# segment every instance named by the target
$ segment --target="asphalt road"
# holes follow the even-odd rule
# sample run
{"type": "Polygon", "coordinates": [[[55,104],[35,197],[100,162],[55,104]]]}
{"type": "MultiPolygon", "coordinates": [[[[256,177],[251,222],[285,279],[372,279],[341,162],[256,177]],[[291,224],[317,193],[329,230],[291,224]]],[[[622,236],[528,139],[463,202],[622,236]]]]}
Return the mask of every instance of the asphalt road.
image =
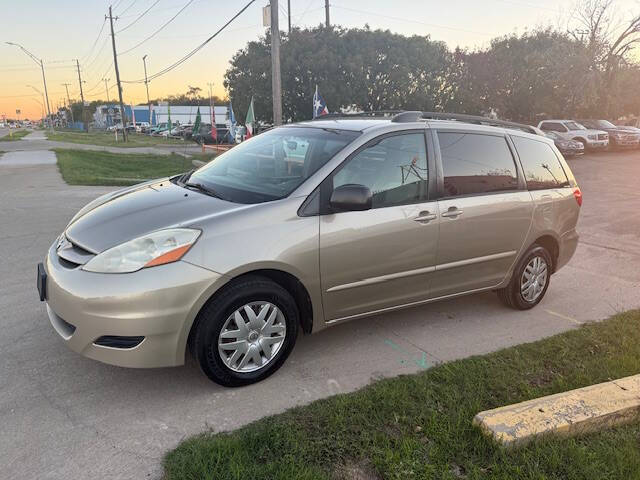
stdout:
{"type": "Polygon", "coordinates": [[[0,340],[0,478],[43,479],[98,478],[158,478],[161,474],[161,456],[186,436],[209,429],[217,431],[235,428],[269,414],[336,393],[354,390],[377,378],[415,372],[442,361],[447,361],[545,337],[640,305],[640,152],[591,155],[569,161],[585,195],[579,227],[582,239],[572,262],[553,277],[546,298],[533,311],[517,312],[503,307],[492,293],[480,294],[335,326],[316,335],[301,337],[286,365],[263,383],[239,389],[225,389],[207,381],[190,358],[185,366],[171,369],[133,370],[100,364],[69,351],[53,330],[35,290],[35,267],[74,212],[108,188],[68,187],[62,182],[50,151],[6,153],[0,160],[0,340]]]}

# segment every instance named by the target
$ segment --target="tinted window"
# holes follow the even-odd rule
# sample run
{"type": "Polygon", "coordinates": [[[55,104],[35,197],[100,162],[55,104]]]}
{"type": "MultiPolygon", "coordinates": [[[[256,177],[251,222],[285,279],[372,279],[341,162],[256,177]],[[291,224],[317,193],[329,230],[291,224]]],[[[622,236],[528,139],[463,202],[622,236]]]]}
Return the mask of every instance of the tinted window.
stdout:
{"type": "Polygon", "coordinates": [[[418,203],[426,199],[428,174],[424,133],[414,133],[391,136],[384,138],[380,142],[361,151],[351,158],[333,177],[333,188],[347,184],[359,184],[367,186],[373,192],[373,208],[378,208],[396,205],[418,203]]]}
{"type": "Polygon", "coordinates": [[[280,127],[260,134],[234,147],[194,173],[188,181],[192,183],[201,183],[219,193],[222,198],[239,203],[258,203],[286,197],[335,155],[358,136],[359,132],[339,130],[327,130],[318,128],[280,127]]]}
{"type": "Polygon", "coordinates": [[[548,144],[538,141],[521,137],[512,137],[521,161],[528,187],[531,190],[535,190],[568,186],[569,184],[567,177],[560,163],[553,150],[548,144]]]}
{"type": "Polygon", "coordinates": [[[443,166],[445,195],[454,196],[511,190],[518,189],[518,183],[516,169],[512,156],[505,139],[501,137],[478,134],[438,132],[438,136],[443,166]]]}
{"type": "Polygon", "coordinates": [[[566,132],[566,129],[562,124],[554,122],[547,122],[542,124],[540,128],[545,131],[549,131],[566,132]]]}

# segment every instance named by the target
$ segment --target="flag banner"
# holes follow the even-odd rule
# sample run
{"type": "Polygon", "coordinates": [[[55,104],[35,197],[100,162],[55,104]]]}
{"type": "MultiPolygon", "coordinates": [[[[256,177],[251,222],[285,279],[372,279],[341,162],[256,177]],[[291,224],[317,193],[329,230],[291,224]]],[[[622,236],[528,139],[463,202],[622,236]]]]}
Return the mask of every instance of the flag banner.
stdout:
{"type": "Polygon", "coordinates": [[[229,122],[230,126],[229,131],[231,139],[231,143],[235,143],[236,129],[236,121],[235,116],[233,110],[232,103],[230,100],[228,109],[229,113],[229,122]]]}
{"type": "Polygon", "coordinates": [[[326,115],[329,113],[328,109],[324,100],[319,93],[317,85],[316,86],[315,93],[313,99],[313,119],[319,116],[326,115]]]}
{"type": "Polygon", "coordinates": [[[133,104],[131,104],[132,118],[132,123],[134,127],[136,124],[135,116],[135,112],[133,104]]]}
{"type": "Polygon", "coordinates": [[[199,134],[201,125],[201,113],[199,108],[198,106],[196,117],[192,131],[192,137],[194,137],[199,134]]]}
{"type": "Polygon", "coordinates": [[[213,100],[211,100],[211,104],[210,108],[211,114],[211,135],[213,140],[217,143],[217,132],[215,114],[215,106],[213,100]]]}
{"type": "Polygon", "coordinates": [[[167,104],[168,112],[168,135],[172,134],[171,133],[172,126],[171,121],[170,108],[170,104],[167,104]]]}
{"type": "Polygon", "coordinates": [[[245,121],[246,129],[246,134],[245,138],[248,139],[254,135],[254,125],[255,121],[254,106],[254,100],[252,96],[247,114],[245,121]]]}

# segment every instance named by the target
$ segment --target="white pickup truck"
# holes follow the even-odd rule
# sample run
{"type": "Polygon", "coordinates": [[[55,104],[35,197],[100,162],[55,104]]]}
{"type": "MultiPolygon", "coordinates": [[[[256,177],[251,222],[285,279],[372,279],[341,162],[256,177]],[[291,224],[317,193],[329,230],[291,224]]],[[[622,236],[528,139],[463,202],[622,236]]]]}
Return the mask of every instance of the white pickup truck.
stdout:
{"type": "Polygon", "coordinates": [[[546,132],[553,131],[557,133],[566,140],[575,140],[583,143],[586,149],[606,149],[609,145],[609,137],[607,132],[600,130],[588,129],[575,121],[571,120],[545,120],[538,123],[538,128],[546,132]]]}

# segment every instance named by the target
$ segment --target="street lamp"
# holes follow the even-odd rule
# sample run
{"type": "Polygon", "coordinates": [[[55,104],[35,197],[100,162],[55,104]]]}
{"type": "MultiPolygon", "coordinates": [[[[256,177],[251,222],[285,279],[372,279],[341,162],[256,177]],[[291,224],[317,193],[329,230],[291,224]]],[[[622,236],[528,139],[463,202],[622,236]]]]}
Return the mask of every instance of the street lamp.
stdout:
{"type": "Polygon", "coordinates": [[[31,85],[26,85],[26,86],[31,88],[35,90],[35,91],[41,95],[42,95],[43,102],[42,103],[43,108],[43,112],[44,114],[44,110],[45,96],[42,91],[41,91],[37,88],[31,85]]]}
{"type": "MultiPolygon", "coordinates": [[[[50,121],[51,114],[49,103],[47,88],[44,68],[42,59],[39,59],[21,45],[13,42],[4,42],[9,45],[18,47],[26,54],[35,62],[41,67],[42,74],[46,100],[47,112],[50,121]]],[[[52,128],[52,123],[49,121],[49,124],[52,128]]]]}

